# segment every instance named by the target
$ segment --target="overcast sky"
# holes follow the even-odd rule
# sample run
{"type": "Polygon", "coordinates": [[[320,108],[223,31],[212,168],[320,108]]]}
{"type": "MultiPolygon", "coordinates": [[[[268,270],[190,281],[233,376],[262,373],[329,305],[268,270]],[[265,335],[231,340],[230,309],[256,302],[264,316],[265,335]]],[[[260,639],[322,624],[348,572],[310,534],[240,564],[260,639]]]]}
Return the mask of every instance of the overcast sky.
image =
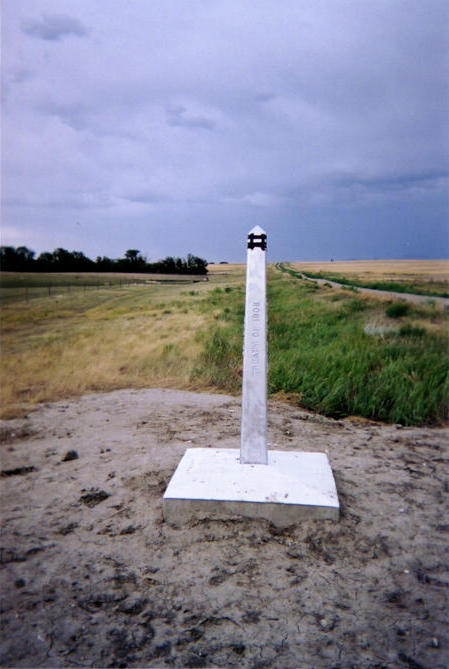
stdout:
{"type": "Polygon", "coordinates": [[[449,257],[448,212],[448,105],[449,1],[440,0],[3,0],[3,167],[2,244],[27,246],[37,252],[62,247],[95,256],[120,257],[129,247],[141,250],[151,260],[190,252],[212,261],[245,261],[245,235],[257,223],[268,231],[269,261],[360,258],[449,257]]]}

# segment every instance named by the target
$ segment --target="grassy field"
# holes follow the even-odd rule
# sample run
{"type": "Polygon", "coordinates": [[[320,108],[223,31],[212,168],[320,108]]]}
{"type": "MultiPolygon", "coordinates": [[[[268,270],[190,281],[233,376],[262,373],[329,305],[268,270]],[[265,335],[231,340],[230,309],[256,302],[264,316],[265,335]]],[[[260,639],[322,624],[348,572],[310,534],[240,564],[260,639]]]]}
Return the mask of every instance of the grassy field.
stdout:
{"type": "Polygon", "coordinates": [[[427,261],[419,260],[371,260],[369,261],[352,261],[288,263],[288,266],[311,277],[322,278],[352,285],[398,292],[407,292],[435,296],[449,297],[449,260],[431,260],[427,261]]]}
{"type": "MultiPolygon", "coordinates": [[[[88,290],[57,291],[27,300],[19,296],[3,303],[1,329],[2,417],[19,416],[37,403],[78,396],[84,393],[122,388],[165,387],[240,393],[244,305],[244,265],[219,265],[210,267],[209,281],[189,286],[176,283],[140,283],[137,276],[131,285],[96,286],[88,290]]],[[[447,418],[447,371],[448,332],[446,312],[433,304],[413,306],[390,303],[300,281],[270,266],[268,287],[269,321],[269,393],[334,417],[351,415],[406,424],[439,424],[447,418]]]]}
{"type": "Polygon", "coordinates": [[[85,293],[92,288],[121,287],[139,284],[186,284],[196,283],[203,280],[202,276],[183,275],[169,274],[171,275],[131,273],[67,273],[0,272],[0,298],[2,303],[23,300],[27,301],[34,298],[59,295],[64,293],[81,292],[85,293]]]}

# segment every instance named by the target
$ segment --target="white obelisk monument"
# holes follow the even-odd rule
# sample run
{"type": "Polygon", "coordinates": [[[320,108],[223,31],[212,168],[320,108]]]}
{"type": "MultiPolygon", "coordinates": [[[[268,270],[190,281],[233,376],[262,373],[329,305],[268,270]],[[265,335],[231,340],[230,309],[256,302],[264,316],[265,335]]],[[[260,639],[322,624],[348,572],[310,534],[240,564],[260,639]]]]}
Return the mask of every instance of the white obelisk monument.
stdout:
{"type": "Polygon", "coordinates": [[[326,453],[267,450],[267,327],[266,304],[266,262],[267,234],[257,225],[248,235],[242,395],[241,439],[240,450],[220,448],[191,448],[186,450],[165,492],[163,499],[163,514],[166,521],[178,525],[195,518],[222,519],[245,517],[266,519],[279,526],[284,526],[306,519],[322,519],[339,520],[339,502],[332,472],[326,453]]]}
{"type": "Polygon", "coordinates": [[[257,225],[248,235],[247,265],[243,360],[242,405],[240,462],[251,464],[268,464],[267,443],[267,325],[266,302],[266,233],[257,225]]]}

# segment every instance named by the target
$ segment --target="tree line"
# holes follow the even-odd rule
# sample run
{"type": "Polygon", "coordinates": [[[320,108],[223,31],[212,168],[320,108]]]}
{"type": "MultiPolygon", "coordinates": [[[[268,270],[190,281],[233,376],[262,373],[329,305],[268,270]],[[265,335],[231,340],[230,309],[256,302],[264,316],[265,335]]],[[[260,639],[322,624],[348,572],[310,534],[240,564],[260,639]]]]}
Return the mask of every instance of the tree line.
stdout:
{"type": "Polygon", "coordinates": [[[69,251],[59,247],[52,252],[42,252],[37,258],[35,252],[24,246],[15,247],[11,246],[0,246],[0,267],[2,271],[31,272],[123,272],[177,274],[207,274],[207,261],[189,253],[186,258],[168,256],[162,260],[150,264],[138,249],[130,249],[125,252],[123,258],[111,259],[105,256],[98,256],[94,262],[81,251],[69,251]]]}

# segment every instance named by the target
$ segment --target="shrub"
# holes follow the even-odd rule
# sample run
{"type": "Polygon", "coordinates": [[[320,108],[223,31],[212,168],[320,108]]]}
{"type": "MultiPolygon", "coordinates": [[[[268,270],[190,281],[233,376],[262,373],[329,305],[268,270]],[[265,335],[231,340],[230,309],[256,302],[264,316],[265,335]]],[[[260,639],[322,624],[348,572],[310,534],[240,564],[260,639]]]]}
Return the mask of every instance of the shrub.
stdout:
{"type": "Polygon", "coordinates": [[[399,318],[409,314],[410,310],[410,305],[402,302],[397,302],[388,306],[385,312],[386,316],[392,318],[399,318]]]}

